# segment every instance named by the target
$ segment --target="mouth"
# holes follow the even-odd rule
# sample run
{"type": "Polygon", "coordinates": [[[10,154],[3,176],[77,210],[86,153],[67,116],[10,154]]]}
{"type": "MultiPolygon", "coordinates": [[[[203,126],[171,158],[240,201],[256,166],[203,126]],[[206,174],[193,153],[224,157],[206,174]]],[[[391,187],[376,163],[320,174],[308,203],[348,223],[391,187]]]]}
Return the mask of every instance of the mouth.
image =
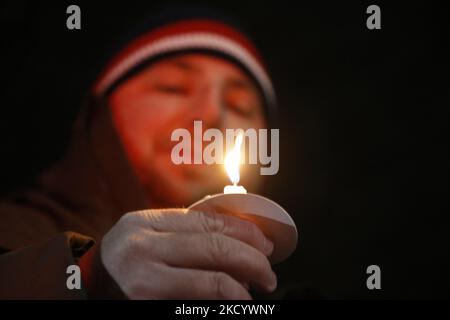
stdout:
{"type": "Polygon", "coordinates": [[[185,177],[187,179],[195,181],[204,181],[205,179],[209,179],[213,178],[214,171],[212,169],[213,166],[205,164],[193,164],[189,165],[181,165],[181,170],[185,177]]]}
{"type": "Polygon", "coordinates": [[[203,163],[201,164],[178,164],[173,163],[171,157],[171,153],[163,150],[159,150],[159,154],[156,154],[153,159],[154,163],[154,169],[158,170],[162,170],[169,171],[178,179],[183,180],[188,180],[194,182],[203,182],[212,179],[217,176],[221,169],[215,165],[211,165],[203,163]]]}

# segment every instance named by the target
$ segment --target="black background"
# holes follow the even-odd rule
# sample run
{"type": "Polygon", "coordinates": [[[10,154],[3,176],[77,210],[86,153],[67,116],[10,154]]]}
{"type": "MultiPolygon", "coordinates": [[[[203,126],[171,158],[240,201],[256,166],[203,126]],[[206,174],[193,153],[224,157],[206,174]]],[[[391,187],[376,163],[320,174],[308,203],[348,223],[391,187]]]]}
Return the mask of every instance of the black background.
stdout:
{"type": "MultiPolygon", "coordinates": [[[[292,258],[276,267],[281,282],[290,285],[298,283],[325,297],[348,298],[425,298],[450,296],[450,220],[448,212],[448,152],[447,137],[449,96],[447,36],[448,18],[442,3],[425,1],[419,3],[408,1],[385,4],[377,2],[282,3],[278,1],[219,1],[211,6],[233,15],[243,22],[261,47],[272,74],[279,98],[281,115],[280,133],[281,141],[280,172],[270,179],[267,194],[286,208],[292,215],[300,230],[300,244],[292,258]],[[366,287],[366,267],[372,264],[380,265],[382,273],[382,290],[369,291],[366,287]],[[382,30],[366,29],[366,7],[375,3],[381,7],[382,30]]],[[[37,173],[61,157],[69,137],[71,125],[82,97],[92,80],[93,74],[105,49],[126,26],[162,4],[155,1],[38,2],[0,1],[0,73],[1,77],[0,98],[0,193],[4,195],[29,183],[37,173]],[[82,30],[72,31],[66,29],[66,7],[78,3],[82,12],[82,30]]]]}

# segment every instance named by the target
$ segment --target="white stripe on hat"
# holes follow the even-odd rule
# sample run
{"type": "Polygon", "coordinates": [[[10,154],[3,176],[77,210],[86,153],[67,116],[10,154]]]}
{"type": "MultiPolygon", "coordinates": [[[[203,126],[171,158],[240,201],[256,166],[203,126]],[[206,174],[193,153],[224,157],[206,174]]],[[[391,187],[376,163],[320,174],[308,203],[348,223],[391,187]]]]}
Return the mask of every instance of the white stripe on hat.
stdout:
{"type": "Polygon", "coordinates": [[[273,86],[269,77],[263,68],[247,49],[229,38],[217,34],[204,32],[195,32],[168,36],[162,39],[151,42],[144,46],[138,49],[116,64],[104,75],[96,85],[94,89],[94,93],[99,96],[105,93],[111,85],[121,78],[125,73],[134,67],[148,59],[155,56],[166,53],[189,49],[207,49],[220,52],[230,56],[236,59],[246,67],[260,84],[266,99],[270,108],[274,108],[276,99],[273,86]]]}

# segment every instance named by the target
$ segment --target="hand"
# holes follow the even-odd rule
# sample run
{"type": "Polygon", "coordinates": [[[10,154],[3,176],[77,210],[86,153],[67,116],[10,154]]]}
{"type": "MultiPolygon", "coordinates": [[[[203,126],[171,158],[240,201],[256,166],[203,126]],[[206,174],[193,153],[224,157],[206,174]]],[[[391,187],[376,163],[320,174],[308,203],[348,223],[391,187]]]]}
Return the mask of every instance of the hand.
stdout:
{"type": "Polygon", "coordinates": [[[148,210],[132,212],[124,215],[104,237],[101,244],[101,259],[106,269],[122,290],[131,299],[252,299],[247,289],[249,284],[259,291],[270,292],[276,288],[276,277],[267,258],[273,250],[273,245],[252,222],[220,214],[204,213],[183,209],[167,209],[165,210],[148,210]]]}

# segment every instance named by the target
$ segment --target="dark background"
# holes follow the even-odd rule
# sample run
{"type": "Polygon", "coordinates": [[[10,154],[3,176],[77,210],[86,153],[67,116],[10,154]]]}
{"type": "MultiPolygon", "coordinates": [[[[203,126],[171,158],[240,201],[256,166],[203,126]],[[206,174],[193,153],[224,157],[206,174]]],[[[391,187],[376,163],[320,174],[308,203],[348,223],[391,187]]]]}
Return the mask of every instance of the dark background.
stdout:
{"type": "MultiPolygon", "coordinates": [[[[284,4],[279,1],[218,1],[213,7],[232,14],[244,23],[260,45],[270,68],[279,97],[281,116],[280,130],[281,144],[280,170],[278,175],[269,179],[268,195],[286,208],[294,218],[300,230],[300,244],[292,258],[276,267],[282,283],[310,288],[309,294],[335,298],[426,298],[450,296],[450,220],[448,211],[448,108],[449,104],[448,53],[444,47],[449,38],[444,32],[449,20],[441,3],[426,1],[417,3],[409,1],[384,4],[379,2],[353,3],[332,2],[284,4]],[[366,29],[366,9],[371,3],[381,6],[382,30],[366,29]],[[366,287],[366,267],[372,264],[381,266],[381,290],[369,291],[366,287]]],[[[128,25],[163,4],[155,1],[38,2],[11,0],[0,2],[0,147],[0,194],[4,195],[26,185],[43,169],[61,157],[69,137],[71,125],[82,97],[88,87],[105,49],[128,25]],[[82,12],[82,29],[74,32],[66,29],[66,7],[78,3],[82,12]]]]}

